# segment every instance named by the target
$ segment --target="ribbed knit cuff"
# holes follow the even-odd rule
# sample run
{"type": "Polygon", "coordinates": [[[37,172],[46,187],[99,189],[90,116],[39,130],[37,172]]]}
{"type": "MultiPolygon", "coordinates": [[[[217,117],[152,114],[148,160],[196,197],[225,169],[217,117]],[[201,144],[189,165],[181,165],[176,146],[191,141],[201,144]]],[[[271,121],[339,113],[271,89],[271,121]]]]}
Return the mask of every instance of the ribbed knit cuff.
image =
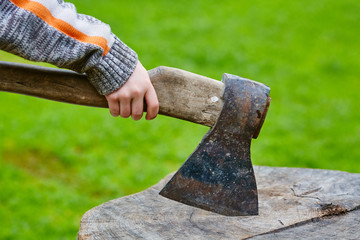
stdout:
{"type": "Polygon", "coordinates": [[[138,61],[138,57],[135,51],[131,49],[119,39],[115,36],[115,40],[109,52],[104,56],[101,59],[95,66],[90,69],[86,71],[86,75],[91,83],[97,90],[101,95],[106,95],[113,92],[121,87],[127,80],[133,72],[136,66],[138,61]]]}

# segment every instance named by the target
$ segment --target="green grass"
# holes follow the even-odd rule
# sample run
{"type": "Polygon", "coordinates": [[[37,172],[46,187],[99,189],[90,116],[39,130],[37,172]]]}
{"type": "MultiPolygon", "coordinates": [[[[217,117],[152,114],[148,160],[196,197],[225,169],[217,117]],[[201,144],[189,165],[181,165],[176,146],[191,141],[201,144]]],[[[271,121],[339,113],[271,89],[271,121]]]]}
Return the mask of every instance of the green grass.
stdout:
{"type": "MultiPolygon", "coordinates": [[[[360,49],[359,22],[360,3],[356,0],[282,1],[278,0],[266,1],[183,1],[124,1],[106,0],[102,1],[76,0],[77,11],[95,16],[111,25],[113,31],[125,42],[137,51],[144,66],[149,69],[162,65],[180,68],[220,80],[224,71],[265,83],[271,87],[272,103],[260,136],[252,145],[253,163],[259,165],[333,169],[360,173],[360,165],[356,163],[360,157],[360,113],[358,109],[360,82],[359,53],[360,49]]],[[[75,239],[80,220],[85,211],[106,201],[140,191],[154,184],[167,174],[177,169],[197,145],[208,128],[162,116],[151,122],[112,118],[106,110],[76,106],[7,93],[0,93],[1,108],[0,113],[0,239],[75,239]]],[[[0,61],[26,62],[27,61],[0,51],[0,61]]]]}

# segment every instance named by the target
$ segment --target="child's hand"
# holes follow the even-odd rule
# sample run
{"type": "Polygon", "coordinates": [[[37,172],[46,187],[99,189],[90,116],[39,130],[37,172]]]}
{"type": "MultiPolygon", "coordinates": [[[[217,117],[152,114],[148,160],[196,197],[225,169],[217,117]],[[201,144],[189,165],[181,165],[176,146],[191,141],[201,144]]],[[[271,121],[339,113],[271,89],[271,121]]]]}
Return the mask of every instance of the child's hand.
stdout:
{"type": "Polygon", "coordinates": [[[159,109],[159,104],[155,90],[151,82],[148,74],[146,70],[139,61],[134,71],[130,77],[124,85],[120,88],[114,92],[105,96],[107,100],[111,115],[115,117],[120,116],[124,118],[131,116],[133,120],[140,120],[143,115],[143,109],[144,97],[147,105],[147,110],[146,119],[149,120],[153,119],[157,116],[159,109]]]}

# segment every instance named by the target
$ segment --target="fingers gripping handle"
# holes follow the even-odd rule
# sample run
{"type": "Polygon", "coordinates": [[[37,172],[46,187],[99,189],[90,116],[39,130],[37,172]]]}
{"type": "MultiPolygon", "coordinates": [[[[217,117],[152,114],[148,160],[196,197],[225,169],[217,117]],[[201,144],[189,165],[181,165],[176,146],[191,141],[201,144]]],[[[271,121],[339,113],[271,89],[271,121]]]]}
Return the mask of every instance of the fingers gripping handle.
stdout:
{"type": "MultiPolygon", "coordinates": [[[[178,69],[167,67],[158,67],[149,71],[150,77],[158,96],[160,107],[160,114],[185,120],[212,127],[221,111],[223,104],[222,98],[224,89],[224,83],[206,77],[178,69]]],[[[82,105],[107,108],[108,106],[105,97],[98,94],[94,88],[87,80],[85,75],[78,74],[71,71],[14,63],[0,62],[0,91],[4,91],[23,94],[63,102],[82,105]]]]}

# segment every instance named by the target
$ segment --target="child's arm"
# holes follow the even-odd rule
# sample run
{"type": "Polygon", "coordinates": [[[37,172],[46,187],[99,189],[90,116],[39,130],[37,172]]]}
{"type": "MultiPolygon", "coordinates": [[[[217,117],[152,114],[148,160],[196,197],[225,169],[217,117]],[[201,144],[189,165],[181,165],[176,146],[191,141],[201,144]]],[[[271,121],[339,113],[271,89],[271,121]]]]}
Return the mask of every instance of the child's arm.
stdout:
{"type": "Polygon", "coordinates": [[[105,95],[108,100],[110,111],[114,117],[120,115],[124,117],[132,116],[136,121],[142,114],[144,96],[148,106],[147,120],[155,117],[158,111],[158,103],[156,95],[146,71],[138,60],[137,54],[113,34],[109,26],[92,17],[76,13],[75,5],[57,0],[1,0],[0,5],[0,49],[20,56],[29,60],[47,62],[62,68],[67,68],[87,75],[90,81],[101,95],[105,95]]]}

